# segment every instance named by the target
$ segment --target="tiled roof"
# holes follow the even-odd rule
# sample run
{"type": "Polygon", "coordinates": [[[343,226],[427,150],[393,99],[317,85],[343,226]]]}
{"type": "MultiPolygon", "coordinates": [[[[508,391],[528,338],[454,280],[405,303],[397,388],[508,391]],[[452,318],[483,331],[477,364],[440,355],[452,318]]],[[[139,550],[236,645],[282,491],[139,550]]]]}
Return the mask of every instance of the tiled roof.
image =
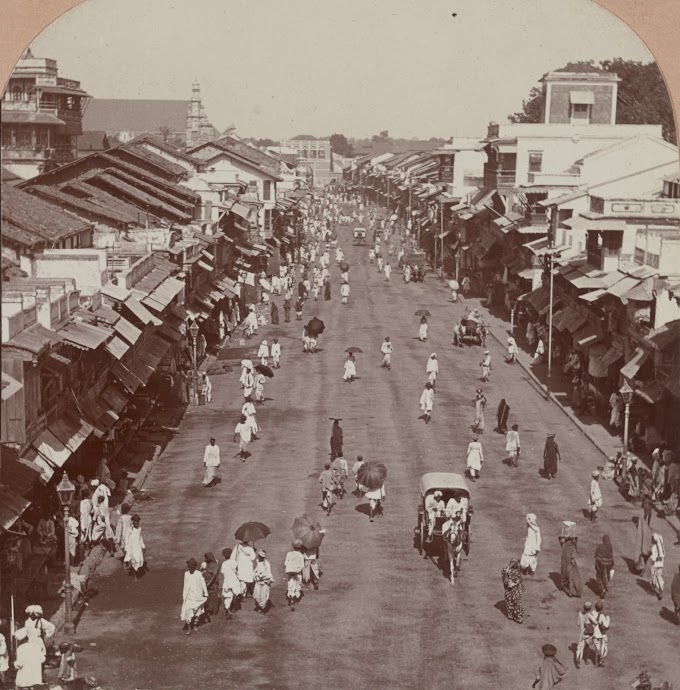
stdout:
{"type": "Polygon", "coordinates": [[[187,173],[186,169],[179,165],[169,160],[154,153],[147,148],[141,145],[125,144],[113,150],[111,153],[117,157],[127,155],[141,159],[169,175],[175,177],[185,177],[187,173]]]}
{"type": "Polygon", "coordinates": [[[280,163],[269,155],[255,148],[229,137],[225,137],[215,142],[220,146],[231,150],[254,163],[267,172],[274,176],[278,176],[280,171],[280,163]]]}
{"type": "Polygon", "coordinates": [[[95,99],[91,100],[83,115],[83,130],[102,130],[113,133],[123,131],[128,131],[137,133],[158,132],[161,127],[168,127],[171,132],[186,132],[188,106],[190,102],[186,100],[124,99],[95,99]]]}
{"type": "Polygon", "coordinates": [[[135,146],[139,146],[148,143],[180,159],[196,165],[201,165],[203,162],[183,152],[171,145],[165,142],[159,137],[149,134],[144,134],[132,140],[129,144],[135,146]]]}
{"type": "Polygon", "coordinates": [[[52,204],[10,185],[3,184],[1,211],[3,230],[6,221],[12,225],[38,236],[49,242],[57,242],[86,230],[92,225],[58,209],[52,204]]]}
{"type": "Polygon", "coordinates": [[[86,199],[82,199],[72,195],[62,192],[57,188],[39,185],[27,189],[30,193],[36,195],[63,206],[66,208],[71,208],[76,213],[80,212],[87,215],[91,215],[118,223],[136,223],[138,219],[137,216],[130,213],[123,213],[103,206],[86,199]]]}

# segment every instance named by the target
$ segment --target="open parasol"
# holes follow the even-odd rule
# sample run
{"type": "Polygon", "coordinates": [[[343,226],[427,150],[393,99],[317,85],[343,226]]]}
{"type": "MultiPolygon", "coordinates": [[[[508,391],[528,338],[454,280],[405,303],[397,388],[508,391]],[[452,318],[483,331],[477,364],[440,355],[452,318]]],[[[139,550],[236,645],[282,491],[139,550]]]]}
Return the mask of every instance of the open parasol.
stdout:
{"type": "Polygon", "coordinates": [[[266,538],[271,532],[270,528],[263,523],[251,521],[243,524],[236,531],[234,536],[238,540],[246,542],[257,541],[266,538]]]}
{"type": "Polygon", "coordinates": [[[294,519],[292,530],[295,538],[300,540],[305,548],[310,549],[319,547],[323,539],[325,532],[319,523],[306,514],[294,519]]]}
{"type": "Polygon", "coordinates": [[[422,317],[424,316],[426,317],[431,315],[429,311],[427,309],[421,308],[414,313],[414,315],[418,317],[422,317]]]}
{"type": "Polygon", "coordinates": [[[340,472],[344,470],[344,465],[341,461],[340,463],[341,457],[338,457],[333,460],[330,464],[331,468],[336,471],[340,472]]]}
{"type": "Polygon", "coordinates": [[[346,261],[341,261],[339,264],[339,269],[340,267],[341,271],[345,272],[349,271],[350,266],[349,265],[346,261]]]}
{"type": "Polygon", "coordinates": [[[251,360],[243,359],[245,360],[241,360],[241,366],[244,368],[252,368],[252,362],[251,360]]]}
{"type": "Polygon", "coordinates": [[[453,290],[459,290],[459,286],[460,288],[458,281],[454,280],[449,280],[448,283],[449,287],[453,290]]]}
{"type": "Polygon", "coordinates": [[[363,352],[360,348],[355,346],[351,346],[345,350],[345,353],[353,354],[358,353],[363,353],[363,352]]]}
{"type": "Polygon", "coordinates": [[[310,320],[306,326],[307,331],[310,335],[315,337],[322,333],[325,329],[325,323],[316,317],[315,317],[310,320]]]}
{"type": "Polygon", "coordinates": [[[383,484],[387,474],[387,468],[383,463],[376,461],[366,461],[359,469],[357,475],[357,479],[360,484],[371,490],[380,488],[383,484]]]}
{"type": "Polygon", "coordinates": [[[271,368],[262,364],[258,364],[253,368],[258,372],[269,378],[273,378],[274,374],[271,368]]]}

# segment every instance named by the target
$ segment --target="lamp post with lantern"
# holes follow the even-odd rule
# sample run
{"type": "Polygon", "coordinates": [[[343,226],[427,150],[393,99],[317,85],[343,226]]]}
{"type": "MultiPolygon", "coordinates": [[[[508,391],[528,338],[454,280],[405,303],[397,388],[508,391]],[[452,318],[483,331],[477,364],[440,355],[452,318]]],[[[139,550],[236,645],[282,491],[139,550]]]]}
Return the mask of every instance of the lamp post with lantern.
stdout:
{"type": "Polygon", "coordinates": [[[64,598],[64,605],[65,609],[63,629],[65,634],[69,635],[73,635],[75,631],[75,627],[72,618],[72,594],[73,588],[71,580],[69,537],[69,532],[68,523],[70,510],[75,493],[75,485],[70,481],[65,471],[62,478],[56,489],[61,506],[63,510],[64,518],[64,561],[65,567],[64,598]]]}
{"type": "Polygon", "coordinates": [[[196,406],[198,399],[198,379],[197,356],[197,338],[199,331],[199,327],[195,320],[188,329],[192,337],[193,353],[193,397],[192,404],[196,406]]]}
{"type": "Polygon", "coordinates": [[[624,382],[619,391],[625,405],[624,418],[623,452],[624,468],[626,465],[628,450],[629,424],[630,412],[630,408],[633,398],[634,390],[628,383],[624,378],[624,382]]]}

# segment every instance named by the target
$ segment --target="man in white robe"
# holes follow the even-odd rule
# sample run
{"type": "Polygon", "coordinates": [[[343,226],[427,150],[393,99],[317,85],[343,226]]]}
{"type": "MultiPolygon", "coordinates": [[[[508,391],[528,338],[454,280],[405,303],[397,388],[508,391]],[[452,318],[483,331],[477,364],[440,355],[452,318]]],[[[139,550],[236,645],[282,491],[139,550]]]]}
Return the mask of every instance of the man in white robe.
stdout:
{"type": "Polygon", "coordinates": [[[226,548],[221,552],[225,560],[221,567],[221,572],[223,580],[222,589],[223,604],[225,609],[226,617],[231,619],[231,608],[235,599],[241,595],[242,591],[242,586],[237,576],[236,562],[231,559],[232,549],[226,548]]]}
{"type": "Polygon", "coordinates": [[[524,549],[520,561],[520,567],[524,574],[535,574],[537,567],[537,556],[541,549],[541,534],[540,529],[537,524],[537,519],[535,514],[531,513],[526,515],[527,533],[525,540],[524,549]]]}
{"type": "Polygon", "coordinates": [[[16,654],[14,665],[17,671],[15,682],[16,688],[31,688],[35,686],[42,686],[43,681],[42,666],[46,659],[45,647],[38,641],[31,639],[26,629],[22,628],[16,632],[15,637],[17,645],[16,654]]]}
{"type": "Polygon", "coordinates": [[[137,579],[144,569],[144,554],[145,546],[142,535],[139,515],[132,516],[132,527],[127,534],[125,544],[125,549],[124,564],[131,569],[137,579]]]}
{"type": "Polygon", "coordinates": [[[205,466],[205,471],[203,481],[203,485],[207,487],[212,485],[215,478],[216,470],[220,463],[220,451],[219,446],[216,445],[215,438],[210,438],[209,444],[205,446],[203,462],[205,466]]]}
{"type": "Polygon", "coordinates": [[[433,542],[433,532],[435,527],[436,517],[446,508],[442,499],[443,495],[441,491],[436,491],[427,495],[425,501],[425,509],[428,521],[428,531],[427,542],[433,542]]]}
{"type": "Polygon", "coordinates": [[[420,406],[422,411],[423,411],[426,424],[430,421],[433,408],[434,398],[434,391],[431,383],[426,383],[425,388],[420,398],[420,406]]]}
{"type": "Polygon", "coordinates": [[[254,586],[254,566],[256,558],[255,552],[251,544],[247,542],[239,542],[233,550],[230,559],[236,563],[236,573],[241,585],[242,597],[247,598],[251,594],[254,586]]]}
{"type": "Polygon", "coordinates": [[[273,364],[274,368],[280,368],[281,350],[281,346],[277,338],[275,338],[271,347],[271,355],[273,360],[273,364]]]}
{"type": "Polygon", "coordinates": [[[184,575],[183,597],[181,613],[181,620],[185,623],[184,628],[185,634],[189,635],[194,629],[198,620],[203,613],[205,603],[208,597],[207,587],[203,575],[198,569],[198,564],[194,558],[187,560],[187,570],[184,575]]]}
{"type": "Polygon", "coordinates": [[[428,376],[428,380],[434,389],[436,383],[436,379],[438,375],[439,371],[439,367],[437,358],[436,353],[432,353],[429,358],[427,362],[426,369],[426,373],[428,376]]]}
{"type": "Polygon", "coordinates": [[[597,512],[603,503],[602,495],[599,483],[600,472],[596,470],[591,473],[592,474],[589,497],[589,512],[590,521],[593,521],[597,519],[597,512]]]}

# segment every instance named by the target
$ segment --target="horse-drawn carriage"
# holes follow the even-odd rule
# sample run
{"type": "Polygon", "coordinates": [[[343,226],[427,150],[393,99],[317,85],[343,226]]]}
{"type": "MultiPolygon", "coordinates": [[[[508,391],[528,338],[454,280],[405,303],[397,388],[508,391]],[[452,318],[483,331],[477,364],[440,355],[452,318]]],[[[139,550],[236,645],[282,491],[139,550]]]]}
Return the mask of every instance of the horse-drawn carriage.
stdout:
{"type": "Polygon", "coordinates": [[[417,513],[417,525],[414,529],[418,550],[421,555],[425,552],[427,557],[438,555],[442,563],[448,563],[451,584],[454,583],[455,572],[460,569],[460,563],[462,552],[469,556],[470,544],[470,520],[473,512],[469,489],[464,476],[456,473],[434,472],[424,474],[419,482],[421,495],[417,513]],[[438,509],[434,511],[430,508],[432,500],[432,496],[439,506],[444,505],[444,510],[438,509]]]}
{"type": "Polygon", "coordinates": [[[361,245],[365,244],[366,233],[366,229],[362,227],[355,227],[353,234],[353,245],[361,245]]]}
{"type": "Polygon", "coordinates": [[[454,329],[454,344],[461,346],[466,342],[471,342],[483,346],[485,345],[487,330],[483,322],[470,318],[462,318],[454,329]]]}
{"type": "Polygon", "coordinates": [[[405,273],[405,278],[406,282],[423,282],[428,268],[426,252],[418,252],[414,251],[404,255],[401,260],[401,264],[405,273]]]}

